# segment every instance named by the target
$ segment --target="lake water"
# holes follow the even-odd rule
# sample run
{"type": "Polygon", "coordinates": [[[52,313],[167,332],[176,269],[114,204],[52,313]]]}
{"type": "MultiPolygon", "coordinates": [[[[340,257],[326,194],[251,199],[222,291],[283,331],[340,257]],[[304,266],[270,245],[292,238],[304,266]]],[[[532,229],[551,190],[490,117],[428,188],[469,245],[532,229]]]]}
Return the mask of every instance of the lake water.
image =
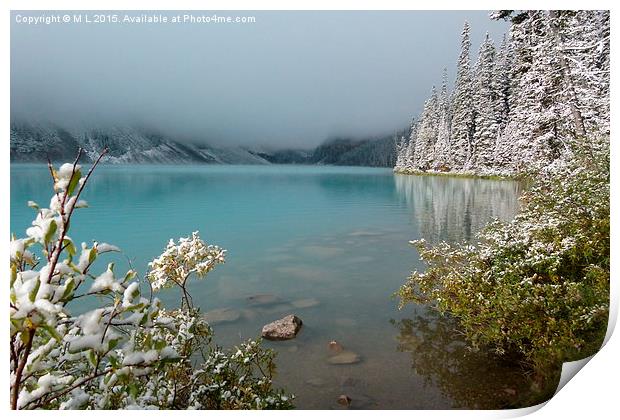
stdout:
{"type": "MultiPolygon", "coordinates": [[[[227,263],[219,266],[204,280],[194,281],[190,288],[194,303],[205,312],[226,307],[240,314],[237,320],[213,324],[217,342],[228,347],[243,339],[259,337],[262,325],[294,312],[305,324],[295,340],[263,343],[278,352],[276,384],[295,394],[297,408],[340,408],[335,399],[343,393],[352,397],[352,408],[504,408],[538,401],[539,397],[520,367],[496,360],[490,353],[469,353],[450,321],[413,304],[399,311],[393,294],[412,270],[423,270],[417,253],[407,241],[424,237],[430,242],[468,240],[491,218],[511,219],[518,208],[519,185],[515,182],[441,177],[394,175],[390,169],[298,166],[103,166],[98,168],[83,195],[91,207],[76,212],[70,235],[76,242],[95,240],[120,246],[135,268],[144,274],[148,262],[161,253],[168,240],[199,230],[203,239],[228,249],[227,263]],[[329,365],[328,343],[333,339],[360,356],[360,363],[348,365],[329,365]],[[258,306],[247,299],[256,293],[274,295],[276,302],[258,306]]],[[[29,199],[48,205],[51,183],[45,165],[11,165],[11,231],[22,237],[35,212],[25,205],[29,199]]],[[[178,296],[170,292],[161,296],[167,305],[178,305],[178,296]]],[[[118,270],[129,268],[123,257],[116,257],[118,270]]]]}

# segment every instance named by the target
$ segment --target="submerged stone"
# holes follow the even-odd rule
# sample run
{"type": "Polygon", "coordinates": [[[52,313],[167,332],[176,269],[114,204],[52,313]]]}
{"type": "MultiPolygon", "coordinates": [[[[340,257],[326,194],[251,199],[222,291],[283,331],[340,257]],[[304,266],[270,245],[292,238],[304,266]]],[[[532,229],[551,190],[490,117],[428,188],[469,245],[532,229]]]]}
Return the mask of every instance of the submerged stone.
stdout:
{"type": "Polygon", "coordinates": [[[346,364],[353,364],[357,363],[361,361],[360,355],[348,350],[344,350],[339,353],[329,358],[328,361],[331,364],[337,365],[346,364]]]}
{"type": "Polygon", "coordinates": [[[347,407],[351,404],[352,400],[348,395],[343,394],[338,397],[337,401],[340,405],[347,406],[347,407]]]}
{"type": "Polygon", "coordinates": [[[262,337],[271,340],[286,340],[295,338],[302,325],[301,319],[296,316],[291,314],[281,319],[275,321],[264,326],[261,333],[262,337]]]}
{"type": "Polygon", "coordinates": [[[203,317],[210,325],[215,325],[219,323],[230,322],[237,321],[240,317],[240,312],[236,310],[229,308],[218,308],[205,313],[203,317]]]}
{"type": "Polygon", "coordinates": [[[308,308],[316,306],[318,306],[320,302],[317,299],[313,298],[309,298],[305,299],[301,299],[291,302],[293,306],[300,309],[304,308],[308,308]]]}
{"type": "Polygon", "coordinates": [[[333,354],[337,354],[342,352],[344,349],[342,345],[336,341],[334,340],[333,340],[328,343],[328,347],[329,351],[333,354]]]}
{"type": "Polygon", "coordinates": [[[377,408],[378,405],[376,400],[372,397],[366,394],[357,392],[352,390],[350,393],[348,390],[346,395],[351,397],[350,408],[357,409],[368,409],[377,408]]]}
{"type": "Polygon", "coordinates": [[[271,294],[257,294],[248,297],[247,302],[255,306],[270,305],[281,302],[282,300],[281,298],[275,295],[271,294]]]}

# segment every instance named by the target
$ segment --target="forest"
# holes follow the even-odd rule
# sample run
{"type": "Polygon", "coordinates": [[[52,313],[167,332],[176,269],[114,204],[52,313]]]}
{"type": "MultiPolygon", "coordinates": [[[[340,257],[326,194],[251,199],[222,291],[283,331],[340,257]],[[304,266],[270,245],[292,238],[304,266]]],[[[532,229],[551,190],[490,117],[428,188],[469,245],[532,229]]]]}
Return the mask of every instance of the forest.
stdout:
{"type": "Polygon", "coordinates": [[[464,24],[454,86],[450,91],[446,70],[439,91],[434,86],[420,116],[412,121],[409,136],[403,136],[398,144],[398,156],[394,171],[403,173],[426,172],[446,172],[464,174],[508,176],[536,172],[562,160],[570,159],[572,155],[570,144],[573,139],[609,135],[609,11],[499,11],[491,13],[491,18],[511,20],[511,28],[498,47],[488,35],[480,46],[475,63],[471,63],[470,25],[464,24]]]}

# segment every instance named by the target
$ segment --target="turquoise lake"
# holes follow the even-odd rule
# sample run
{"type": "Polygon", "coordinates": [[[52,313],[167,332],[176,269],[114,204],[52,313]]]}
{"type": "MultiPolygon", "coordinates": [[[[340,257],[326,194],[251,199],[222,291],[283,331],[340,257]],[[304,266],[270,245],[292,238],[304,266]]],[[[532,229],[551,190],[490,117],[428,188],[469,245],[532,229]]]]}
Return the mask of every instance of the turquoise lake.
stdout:
{"type": "MultiPolygon", "coordinates": [[[[352,397],[352,408],[499,408],[516,406],[537,396],[520,367],[496,360],[492,354],[468,352],[451,322],[422,307],[408,306],[398,311],[398,301],[392,296],[411,271],[425,269],[409,240],[424,238],[430,242],[472,240],[478,230],[493,218],[508,220],[518,211],[519,183],[508,181],[396,175],[389,169],[305,166],[103,166],[97,169],[83,195],[91,207],[76,211],[69,235],[77,242],[96,240],[118,245],[124,255],[107,255],[106,261],[117,261],[117,273],[129,268],[128,260],[143,275],[149,261],[161,253],[169,239],[187,236],[197,229],[204,240],[228,250],[226,263],[217,267],[206,279],[194,281],[190,288],[194,303],[205,312],[228,307],[234,320],[213,323],[217,343],[229,347],[243,339],[259,337],[262,325],[294,312],[305,324],[296,339],[284,342],[263,342],[278,352],[276,384],[295,394],[297,408],[341,408],[335,400],[343,393],[352,397]],[[360,362],[348,365],[329,365],[328,343],[333,339],[360,356],[360,362]],[[256,294],[273,295],[272,302],[258,306],[247,299],[256,294]]],[[[45,165],[11,165],[11,232],[22,237],[35,214],[26,204],[29,199],[47,207],[51,193],[51,182],[45,165]]],[[[168,291],[161,296],[166,305],[178,305],[178,295],[168,291]]]]}

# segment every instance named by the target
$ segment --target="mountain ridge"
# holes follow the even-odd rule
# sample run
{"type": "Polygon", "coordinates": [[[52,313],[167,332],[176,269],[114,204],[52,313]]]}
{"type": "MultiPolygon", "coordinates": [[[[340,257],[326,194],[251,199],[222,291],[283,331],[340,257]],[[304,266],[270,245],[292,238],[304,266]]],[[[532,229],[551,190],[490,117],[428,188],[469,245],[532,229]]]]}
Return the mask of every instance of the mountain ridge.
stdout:
{"type": "Polygon", "coordinates": [[[102,161],[111,164],[181,164],[185,163],[200,164],[299,164],[322,165],[374,166],[390,167],[394,165],[396,159],[395,136],[388,136],[359,139],[341,138],[330,139],[313,149],[276,148],[266,149],[235,146],[217,146],[179,141],[170,136],[144,129],[117,127],[102,129],[71,130],[52,124],[36,124],[12,122],[10,129],[10,158],[12,163],[25,162],[64,161],[73,160],[79,146],[84,150],[83,161],[94,161],[103,147],[108,147],[109,151],[102,161]]]}

